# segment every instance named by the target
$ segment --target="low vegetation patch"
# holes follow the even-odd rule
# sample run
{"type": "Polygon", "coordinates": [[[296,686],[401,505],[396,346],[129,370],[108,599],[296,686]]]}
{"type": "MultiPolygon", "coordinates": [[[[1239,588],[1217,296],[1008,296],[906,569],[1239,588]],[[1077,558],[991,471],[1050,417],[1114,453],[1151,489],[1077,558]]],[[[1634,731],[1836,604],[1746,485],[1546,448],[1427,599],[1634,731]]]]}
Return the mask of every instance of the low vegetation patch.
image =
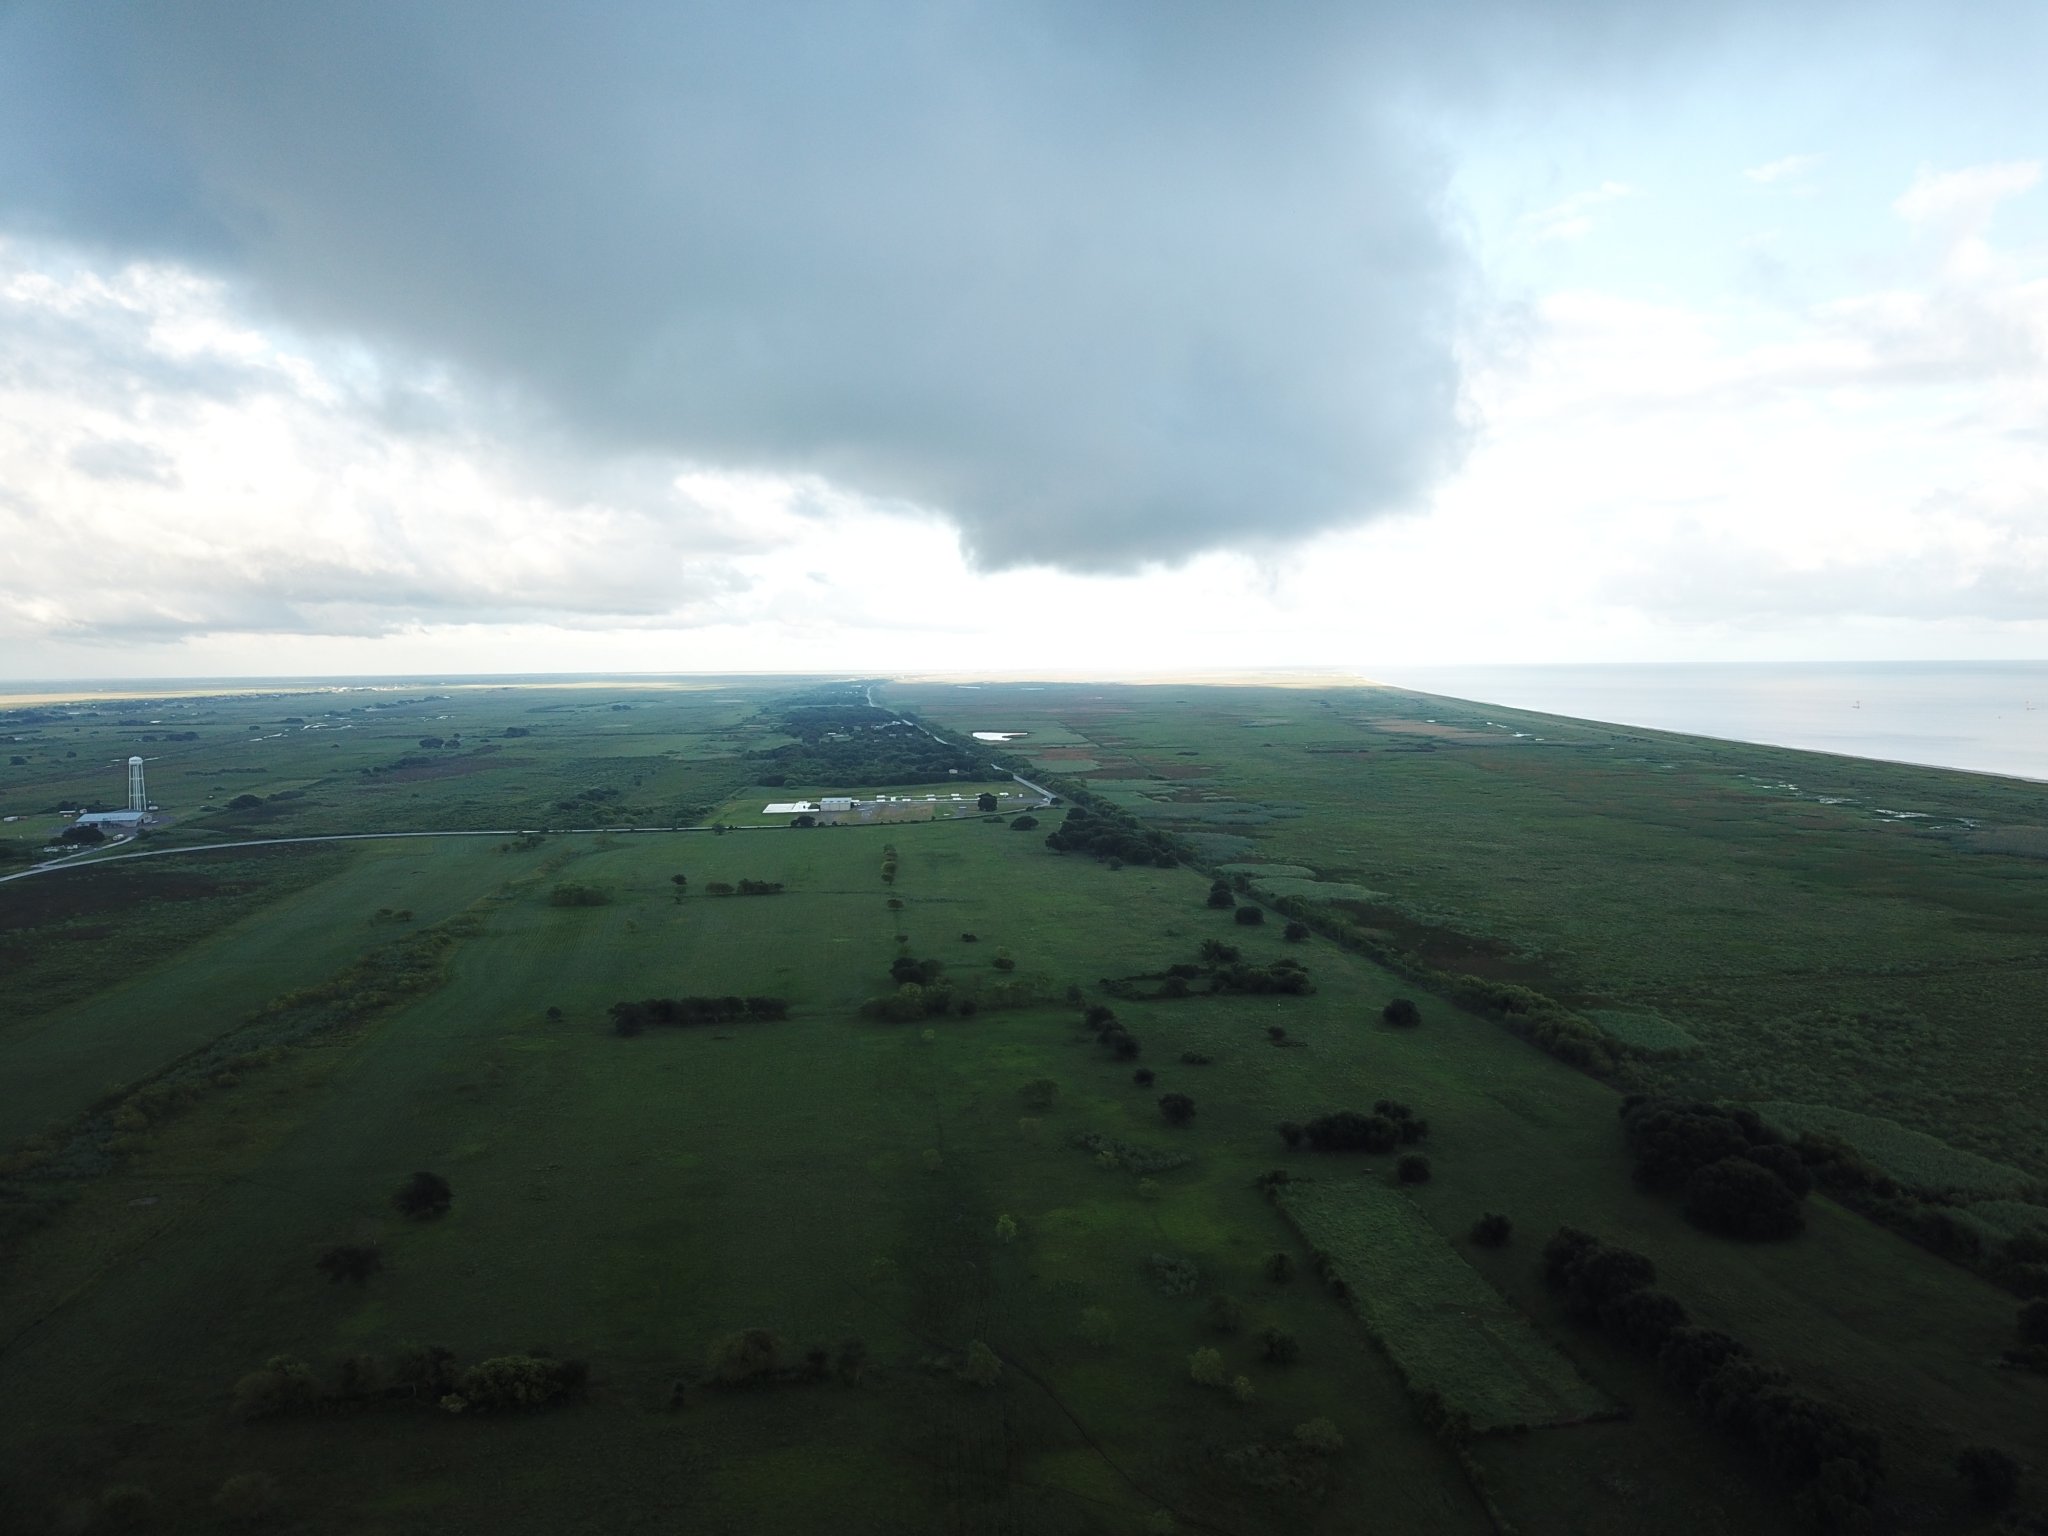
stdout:
{"type": "Polygon", "coordinates": [[[1789,1137],[1814,1132],[1839,1138],[1899,1182],[1922,1190],[1947,1191],[2002,1197],[2023,1195],[2037,1183],[2022,1171],[1949,1145],[1936,1138],[1879,1117],[1821,1105],[1772,1101],[1755,1104],[1754,1109],[1763,1120],[1789,1137]]]}
{"type": "Polygon", "coordinates": [[[1276,1203],[1329,1270],[1343,1281],[1353,1309],[1392,1359],[1414,1396],[1431,1395],[1455,1423],[1476,1433],[1582,1421],[1614,1413],[1614,1405],[1591,1385],[1442,1238],[1406,1196],[1373,1184],[1345,1179],[1279,1186],[1276,1203]]]}
{"type": "Polygon", "coordinates": [[[687,1027],[697,1025],[779,1021],[788,1017],[789,1004],[786,999],[767,996],[691,996],[615,1002],[609,1010],[615,1033],[624,1036],[638,1035],[651,1026],[687,1027]]]}

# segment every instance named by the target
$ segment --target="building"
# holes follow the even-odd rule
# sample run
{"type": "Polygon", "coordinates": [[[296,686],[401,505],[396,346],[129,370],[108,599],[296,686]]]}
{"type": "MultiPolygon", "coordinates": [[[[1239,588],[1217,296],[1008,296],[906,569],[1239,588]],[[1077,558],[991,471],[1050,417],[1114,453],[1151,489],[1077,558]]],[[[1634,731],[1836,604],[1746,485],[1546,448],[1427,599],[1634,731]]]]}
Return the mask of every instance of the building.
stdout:
{"type": "Polygon", "coordinates": [[[146,811],[130,809],[104,812],[87,812],[79,815],[75,820],[74,825],[99,827],[108,831],[133,832],[142,826],[146,818],[146,811]]]}
{"type": "Polygon", "coordinates": [[[820,803],[820,809],[825,812],[851,812],[854,807],[854,800],[850,797],[824,797],[820,803]]]}

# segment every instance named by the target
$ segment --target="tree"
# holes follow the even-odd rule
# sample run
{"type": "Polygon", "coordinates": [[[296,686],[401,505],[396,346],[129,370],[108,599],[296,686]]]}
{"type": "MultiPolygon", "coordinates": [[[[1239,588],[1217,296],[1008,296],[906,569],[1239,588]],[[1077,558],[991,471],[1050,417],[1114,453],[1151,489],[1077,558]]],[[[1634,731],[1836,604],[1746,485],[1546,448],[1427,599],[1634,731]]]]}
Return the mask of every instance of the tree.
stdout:
{"type": "Polygon", "coordinates": [[[1311,931],[1306,924],[1298,920],[1288,922],[1283,935],[1286,941],[1290,943],[1301,943],[1309,938],[1311,931]]]}
{"type": "Polygon", "coordinates": [[[1471,1233],[1472,1241],[1480,1246],[1497,1248],[1506,1245],[1512,1234],[1512,1222],[1507,1216],[1497,1213],[1486,1213],[1475,1223],[1471,1233]]]}
{"type": "Polygon", "coordinates": [[[1299,1356],[1299,1342],[1293,1335],[1276,1326],[1268,1325],[1260,1330],[1257,1336],[1262,1356],[1266,1361],[1278,1365],[1292,1364],[1299,1356]]]}
{"type": "Polygon", "coordinates": [[[1253,905],[1239,906],[1234,913],[1234,919],[1239,925],[1252,926],[1263,924],[1265,915],[1263,909],[1253,905]]]}
{"type": "Polygon", "coordinates": [[[1186,1126],[1195,1115],[1195,1102],[1187,1095],[1179,1093],[1169,1093],[1162,1096],[1158,1102],[1162,1115],[1171,1126],[1186,1126]]]}
{"type": "Polygon", "coordinates": [[[447,1212],[452,1202],[452,1190],[446,1180],[431,1172],[422,1171],[413,1173],[393,1196],[393,1205],[404,1215],[417,1219],[439,1217],[447,1212]]]}
{"type": "Polygon", "coordinates": [[[1430,1160],[1420,1153],[1411,1153],[1400,1157],[1397,1166],[1397,1175],[1400,1182],[1413,1184],[1428,1182],[1432,1175],[1430,1160]]]}
{"type": "Polygon", "coordinates": [[[324,1251],[316,1261],[316,1267],[333,1282],[351,1281],[362,1284],[383,1269],[382,1255],[376,1247],[363,1245],[338,1245],[324,1251]]]}
{"type": "Polygon", "coordinates": [[[984,791],[977,796],[976,804],[979,812],[986,813],[996,812],[999,803],[995,793],[984,791]]]}
{"type": "Polygon", "coordinates": [[[98,826],[89,824],[75,824],[65,829],[56,840],[59,844],[93,845],[105,842],[105,835],[98,826]]]}
{"type": "Polygon", "coordinates": [[[1022,832],[1026,832],[1036,829],[1039,824],[1035,817],[1025,814],[1014,818],[1009,824],[1011,829],[1022,832]]]}
{"type": "Polygon", "coordinates": [[[688,879],[686,875],[678,873],[671,876],[671,881],[674,888],[675,898],[677,902],[683,901],[687,891],[688,879]]]}
{"type": "Polygon", "coordinates": [[[1728,1157],[1697,1169],[1685,1183],[1684,1210],[1686,1218],[1699,1227],[1729,1236],[1758,1240],[1790,1237],[1803,1230],[1803,1218],[1797,1197],[1772,1173],[1745,1157],[1728,1157]]]}
{"type": "Polygon", "coordinates": [[[1414,1027],[1422,1023],[1418,1006],[1408,998],[1396,998],[1388,1003],[1382,1013],[1383,1020],[1390,1025],[1398,1027],[1414,1027]]]}
{"type": "Polygon", "coordinates": [[[763,1329],[748,1329],[716,1339],[709,1351],[706,1374],[712,1384],[727,1387],[742,1385],[781,1368],[785,1346],[783,1340],[771,1331],[763,1329]]]}
{"type": "Polygon", "coordinates": [[[1236,906],[1236,900],[1228,885],[1219,881],[1213,884],[1207,898],[1207,906],[1217,909],[1228,909],[1236,906]]]}
{"type": "Polygon", "coordinates": [[[1133,1082],[1137,1085],[1142,1087],[1149,1086],[1155,1081],[1155,1075],[1154,1070],[1146,1067],[1140,1067],[1133,1072],[1133,1082]]]}

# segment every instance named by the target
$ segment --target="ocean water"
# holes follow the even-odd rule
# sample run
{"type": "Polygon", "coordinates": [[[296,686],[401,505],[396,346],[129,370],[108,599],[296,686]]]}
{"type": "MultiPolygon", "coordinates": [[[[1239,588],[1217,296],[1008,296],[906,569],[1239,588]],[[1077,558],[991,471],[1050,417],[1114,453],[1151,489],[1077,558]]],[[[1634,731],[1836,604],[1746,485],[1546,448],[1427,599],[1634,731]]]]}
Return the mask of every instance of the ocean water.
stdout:
{"type": "Polygon", "coordinates": [[[1442,696],[1589,720],[1890,761],[2048,780],[2048,661],[1795,664],[1627,664],[1410,668],[1375,675],[1380,682],[1442,696]]]}

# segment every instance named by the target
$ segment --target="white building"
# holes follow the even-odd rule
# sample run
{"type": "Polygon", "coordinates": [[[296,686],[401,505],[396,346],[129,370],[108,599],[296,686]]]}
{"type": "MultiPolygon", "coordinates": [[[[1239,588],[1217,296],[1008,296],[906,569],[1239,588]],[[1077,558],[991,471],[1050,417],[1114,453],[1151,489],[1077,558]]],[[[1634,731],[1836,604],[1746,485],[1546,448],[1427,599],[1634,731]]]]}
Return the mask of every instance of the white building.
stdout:
{"type": "Polygon", "coordinates": [[[824,797],[819,804],[823,812],[851,812],[854,807],[854,801],[852,797],[824,797]]]}

